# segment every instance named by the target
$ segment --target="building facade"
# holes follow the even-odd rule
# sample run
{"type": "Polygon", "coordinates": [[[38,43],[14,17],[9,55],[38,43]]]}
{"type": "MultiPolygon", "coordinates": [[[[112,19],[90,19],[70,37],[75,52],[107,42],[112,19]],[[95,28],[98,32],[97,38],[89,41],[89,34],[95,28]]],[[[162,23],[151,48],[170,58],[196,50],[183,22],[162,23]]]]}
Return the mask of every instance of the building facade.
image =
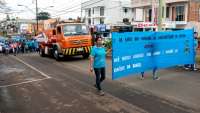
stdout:
{"type": "Polygon", "coordinates": [[[131,21],[132,17],[132,13],[131,2],[130,0],[92,0],[82,3],[82,17],[86,18],[85,19],[86,24],[90,25],[105,24],[111,25],[114,24],[122,23],[124,19],[124,21],[131,21]]]}
{"type": "MultiPolygon", "coordinates": [[[[166,29],[175,29],[173,30],[180,29],[193,28],[198,31],[200,31],[199,27],[200,17],[200,1],[198,0],[162,0],[164,1],[164,5],[162,14],[163,20],[162,27],[166,29]]],[[[158,26],[158,16],[159,12],[158,7],[159,5],[158,0],[132,0],[133,14],[133,19],[132,23],[136,29],[141,30],[152,30],[152,29],[156,30],[158,26]]]]}

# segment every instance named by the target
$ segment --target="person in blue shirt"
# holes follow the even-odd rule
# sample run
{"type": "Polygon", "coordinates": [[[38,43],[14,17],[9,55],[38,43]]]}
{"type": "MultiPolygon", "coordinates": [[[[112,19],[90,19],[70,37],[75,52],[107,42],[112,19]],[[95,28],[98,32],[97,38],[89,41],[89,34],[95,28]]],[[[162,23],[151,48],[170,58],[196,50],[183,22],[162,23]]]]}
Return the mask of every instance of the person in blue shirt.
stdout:
{"type": "MultiPolygon", "coordinates": [[[[198,33],[196,32],[194,32],[194,56],[196,60],[196,56],[198,45],[198,38],[197,40],[198,36],[198,33]]],[[[193,64],[186,64],[184,65],[184,69],[187,70],[192,69],[190,70],[196,71],[197,69],[195,65],[195,63],[193,64]]]]}
{"type": "Polygon", "coordinates": [[[34,40],[34,42],[35,52],[39,52],[39,42],[36,40],[34,40]]]}
{"type": "Polygon", "coordinates": [[[106,72],[105,70],[106,64],[106,54],[107,54],[106,50],[103,46],[102,39],[101,37],[97,37],[95,40],[95,46],[93,46],[91,51],[90,58],[90,71],[93,72],[94,70],[96,77],[96,82],[95,86],[98,90],[99,93],[102,97],[104,94],[103,90],[102,92],[101,83],[105,80],[106,76],[106,72]]]}
{"type": "MultiPolygon", "coordinates": [[[[198,46],[198,38],[197,40],[198,36],[198,33],[196,32],[194,32],[194,55],[196,59],[196,57],[198,46]]],[[[191,64],[191,70],[196,71],[197,69],[195,63],[193,64],[191,64]]]]}

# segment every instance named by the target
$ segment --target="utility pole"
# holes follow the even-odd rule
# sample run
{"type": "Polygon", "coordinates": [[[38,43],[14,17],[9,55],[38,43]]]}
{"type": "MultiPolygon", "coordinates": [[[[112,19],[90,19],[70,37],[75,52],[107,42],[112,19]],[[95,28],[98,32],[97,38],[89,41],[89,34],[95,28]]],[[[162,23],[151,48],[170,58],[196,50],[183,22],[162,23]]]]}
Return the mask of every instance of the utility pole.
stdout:
{"type": "Polygon", "coordinates": [[[38,27],[38,1],[36,0],[36,20],[37,28],[35,34],[36,36],[39,28],[38,27]]]}
{"type": "Polygon", "coordinates": [[[166,4],[165,0],[159,0],[159,10],[158,23],[158,31],[162,31],[163,19],[165,22],[166,14],[166,4]]]}
{"type": "Polygon", "coordinates": [[[83,19],[82,14],[83,16],[82,11],[83,11],[82,8],[83,8],[82,5],[82,0],[81,1],[81,22],[83,19]]]}

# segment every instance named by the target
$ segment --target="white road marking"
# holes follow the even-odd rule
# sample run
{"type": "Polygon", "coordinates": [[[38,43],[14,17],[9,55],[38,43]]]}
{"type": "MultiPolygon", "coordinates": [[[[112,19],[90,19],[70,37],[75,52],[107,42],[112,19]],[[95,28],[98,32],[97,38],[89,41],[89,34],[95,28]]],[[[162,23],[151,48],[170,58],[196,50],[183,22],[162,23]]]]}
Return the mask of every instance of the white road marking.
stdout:
{"type": "Polygon", "coordinates": [[[35,71],[39,73],[43,76],[47,78],[51,78],[51,77],[37,69],[29,64],[16,57],[11,56],[13,57],[13,58],[27,66],[35,71]]]}
{"type": "Polygon", "coordinates": [[[14,86],[23,85],[21,84],[26,84],[34,82],[46,80],[51,78],[42,78],[44,79],[39,79],[28,81],[18,83],[14,84],[6,85],[0,86],[0,88],[4,88],[14,86]]]}

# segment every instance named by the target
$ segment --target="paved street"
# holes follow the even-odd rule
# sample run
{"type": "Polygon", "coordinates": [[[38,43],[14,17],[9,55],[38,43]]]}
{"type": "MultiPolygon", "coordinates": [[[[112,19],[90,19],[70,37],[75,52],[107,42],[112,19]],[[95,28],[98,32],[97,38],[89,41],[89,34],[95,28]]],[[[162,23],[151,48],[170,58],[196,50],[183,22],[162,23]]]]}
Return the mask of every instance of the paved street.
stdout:
{"type": "Polygon", "coordinates": [[[200,113],[200,12],[200,0],[0,0],[0,113],[200,113]]]}
{"type": "Polygon", "coordinates": [[[0,56],[0,113],[192,113],[192,112],[196,113],[200,112],[199,102],[200,94],[200,79],[199,72],[195,72],[185,71],[180,68],[174,68],[166,70],[161,70],[157,73],[162,78],[158,81],[153,81],[149,72],[144,80],[140,80],[138,76],[132,76],[115,81],[111,81],[111,63],[110,59],[107,60],[108,64],[107,69],[107,80],[103,83],[103,88],[105,92],[105,96],[99,96],[93,86],[95,77],[88,70],[88,60],[80,57],[71,57],[59,62],[58,62],[51,58],[42,58],[35,53],[20,55],[16,57],[11,55],[7,56],[0,56]]]}

